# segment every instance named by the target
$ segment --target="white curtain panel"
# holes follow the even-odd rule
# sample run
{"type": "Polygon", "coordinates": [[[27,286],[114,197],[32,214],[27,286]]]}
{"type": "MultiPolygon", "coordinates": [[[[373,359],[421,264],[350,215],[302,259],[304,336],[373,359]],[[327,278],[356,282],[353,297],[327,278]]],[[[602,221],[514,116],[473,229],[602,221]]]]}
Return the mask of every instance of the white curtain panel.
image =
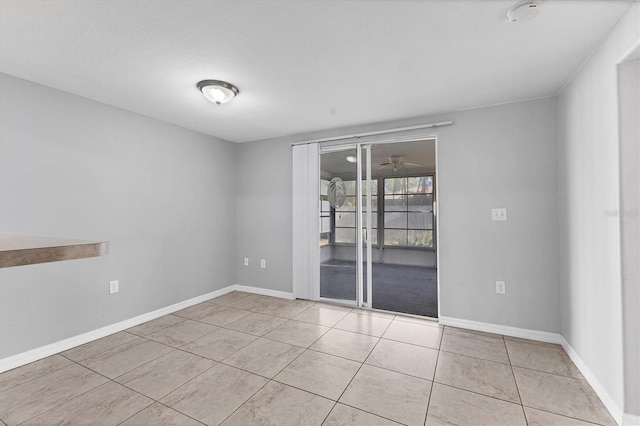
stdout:
{"type": "Polygon", "coordinates": [[[320,193],[319,148],[318,143],[312,143],[292,146],[293,176],[292,194],[293,258],[293,294],[297,298],[316,300],[319,296],[320,265],[319,230],[319,213],[320,193]]]}

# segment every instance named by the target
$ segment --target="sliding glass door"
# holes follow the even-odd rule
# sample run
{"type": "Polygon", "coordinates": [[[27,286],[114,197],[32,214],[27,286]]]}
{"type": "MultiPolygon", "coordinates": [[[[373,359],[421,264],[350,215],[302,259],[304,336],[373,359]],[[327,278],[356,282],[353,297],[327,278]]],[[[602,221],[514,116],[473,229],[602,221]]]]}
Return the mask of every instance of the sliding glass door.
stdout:
{"type": "Polygon", "coordinates": [[[361,306],[371,306],[371,241],[376,237],[372,231],[372,224],[375,219],[372,214],[374,210],[372,194],[378,189],[371,182],[370,146],[354,145],[320,148],[320,189],[319,209],[320,231],[320,266],[319,295],[321,299],[327,299],[346,304],[361,306]]]}

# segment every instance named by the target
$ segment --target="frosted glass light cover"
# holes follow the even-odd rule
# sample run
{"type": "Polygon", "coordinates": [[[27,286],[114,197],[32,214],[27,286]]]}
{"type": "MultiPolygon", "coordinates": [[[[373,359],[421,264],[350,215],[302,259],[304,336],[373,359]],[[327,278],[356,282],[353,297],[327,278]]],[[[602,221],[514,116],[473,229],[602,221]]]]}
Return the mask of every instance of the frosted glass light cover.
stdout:
{"type": "Polygon", "coordinates": [[[203,80],[198,83],[197,87],[208,100],[219,105],[229,102],[234,97],[240,93],[237,87],[229,83],[218,80],[203,80]]]}
{"type": "Polygon", "coordinates": [[[235,95],[233,91],[225,87],[219,86],[207,86],[202,88],[202,92],[205,97],[212,102],[219,104],[223,104],[231,100],[235,95]]]}

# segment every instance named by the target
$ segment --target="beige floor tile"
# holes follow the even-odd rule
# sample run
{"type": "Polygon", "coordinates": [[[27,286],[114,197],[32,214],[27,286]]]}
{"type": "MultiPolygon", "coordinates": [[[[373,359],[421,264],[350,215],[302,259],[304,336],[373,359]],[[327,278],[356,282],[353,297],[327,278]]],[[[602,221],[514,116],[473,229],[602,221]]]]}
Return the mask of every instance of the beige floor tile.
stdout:
{"type": "Polygon", "coordinates": [[[349,405],[394,421],[408,425],[424,425],[431,386],[431,382],[399,373],[367,365],[363,365],[351,383],[345,391],[339,402],[349,405]]]}
{"type": "Polygon", "coordinates": [[[493,426],[503,425],[508,426],[528,426],[521,405],[508,402],[439,384],[434,382],[431,394],[427,417],[426,426],[456,425],[493,426]]]}
{"type": "Polygon", "coordinates": [[[353,309],[351,312],[356,314],[361,315],[373,316],[393,320],[396,316],[395,314],[384,312],[368,309],[353,309]]]}
{"type": "Polygon", "coordinates": [[[257,391],[267,383],[268,379],[222,364],[216,365],[162,399],[160,402],[186,415],[209,425],[218,425],[245,402],[257,391]]]}
{"type": "Polygon", "coordinates": [[[152,333],[162,329],[176,324],[180,322],[184,321],[184,318],[174,315],[165,315],[161,317],[150,321],[148,321],[134,327],[128,328],[124,331],[134,334],[138,336],[145,336],[152,333]]]}
{"type": "Polygon", "coordinates": [[[211,304],[211,306],[216,306],[217,312],[212,312],[206,315],[201,316],[196,320],[209,324],[219,326],[226,326],[231,323],[252,314],[250,313],[252,312],[233,308],[227,308],[211,304]]]}
{"type": "Polygon", "coordinates": [[[246,310],[255,312],[266,307],[267,306],[276,302],[281,299],[273,297],[254,294],[250,294],[250,295],[239,300],[233,302],[228,305],[237,309],[246,310]]]}
{"type": "Polygon", "coordinates": [[[506,345],[512,365],[550,373],[573,377],[579,379],[583,379],[582,375],[566,353],[561,347],[526,343],[518,341],[506,340],[506,345]]]}
{"type": "Polygon", "coordinates": [[[385,339],[381,339],[373,351],[366,360],[366,364],[372,365],[429,380],[433,380],[438,354],[437,350],[385,339]]]}
{"type": "Polygon", "coordinates": [[[309,347],[328,331],[330,330],[330,328],[321,326],[314,324],[291,320],[272,330],[264,336],[266,338],[283,342],[302,347],[309,347]]]}
{"type": "Polygon", "coordinates": [[[0,417],[9,426],[16,425],[66,402],[108,381],[104,377],[76,364],[72,364],[49,374],[19,385],[7,391],[0,393],[0,417]]]}
{"type": "Polygon", "coordinates": [[[515,337],[505,335],[503,339],[508,340],[519,342],[549,346],[559,348],[561,348],[561,345],[555,343],[551,343],[534,340],[515,337]]]}
{"type": "Polygon", "coordinates": [[[475,330],[463,328],[449,326],[445,326],[444,333],[454,334],[465,333],[479,335],[488,337],[492,337],[498,339],[504,339],[503,335],[492,333],[475,330]]]}
{"type": "Polygon", "coordinates": [[[441,325],[440,325],[437,319],[430,318],[424,317],[417,317],[398,314],[394,320],[413,323],[415,324],[431,326],[441,328],[445,328],[441,325]]]}
{"type": "Polygon", "coordinates": [[[382,336],[387,328],[391,324],[392,320],[387,318],[382,318],[375,316],[361,315],[351,312],[344,318],[340,322],[335,325],[335,328],[378,337],[382,336]]]}
{"type": "Polygon", "coordinates": [[[229,306],[230,304],[238,301],[251,295],[251,293],[241,292],[237,291],[233,291],[226,294],[209,300],[206,302],[229,306]]]}
{"type": "Polygon", "coordinates": [[[285,367],[294,359],[304,351],[302,348],[284,343],[260,338],[224,360],[223,362],[247,371],[267,377],[272,378],[285,367]]]}
{"type": "Polygon", "coordinates": [[[144,336],[155,332],[178,323],[184,321],[184,318],[178,316],[172,315],[166,315],[130,328],[125,331],[140,336],[144,336]]]}
{"type": "Polygon", "coordinates": [[[362,334],[336,329],[331,329],[315,343],[309,348],[313,350],[354,360],[360,362],[364,362],[367,357],[371,352],[379,340],[379,338],[362,334]]]}
{"type": "Polygon", "coordinates": [[[120,426],[202,426],[202,423],[188,417],[170,408],[158,403],[154,403],[121,424],[120,426]]]}
{"type": "Polygon", "coordinates": [[[140,339],[122,345],[81,361],[80,364],[110,378],[115,378],[171,351],[172,349],[166,345],[140,338],[140,339]]]}
{"type": "Polygon", "coordinates": [[[224,306],[223,306],[205,302],[174,312],[173,315],[182,318],[196,320],[200,320],[200,318],[206,317],[228,309],[224,306]]]}
{"type": "Polygon", "coordinates": [[[132,341],[139,338],[137,336],[123,331],[87,343],[60,353],[62,355],[74,361],[79,361],[132,341]]]}
{"type": "Polygon", "coordinates": [[[438,349],[439,347],[443,331],[442,328],[438,327],[407,322],[399,321],[395,319],[386,331],[383,337],[387,339],[438,349]]]}
{"type": "Polygon", "coordinates": [[[336,324],[348,314],[347,311],[332,309],[327,307],[314,305],[298,315],[294,317],[295,320],[305,322],[311,323],[328,327],[332,327],[336,324]]]}
{"type": "Polygon", "coordinates": [[[615,425],[614,421],[598,397],[586,381],[517,367],[513,368],[523,405],[590,422],[608,425],[615,425]]]}
{"type": "Polygon", "coordinates": [[[384,418],[338,403],[335,406],[323,424],[323,426],[342,426],[346,425],[359,426],[400,426],[400,424],[384,418]]]}
{"type": "Polygon", "coordinates": [[[435,375],[435,382],[444,384],[519,404],[520,400],[517,387],[511,370],[511,366],[486,360],[445,352],[440,352],[435,375]]]}
{"type": "Polygon", "coordinates": [[[472,330],[468,328],[453,327],[449,325],[444,327],[444,334],[454,334],[458,335],[461,333],[473,334],[481,336],[489,337],[493,337],[495,339],[500,339],[504,340],[504,336],[501,334],[492,333],[488,333],[485,331],[472,330]]]}
{"type": "Polygon", "coordinates": [[[593,426],[594,423],[587,422],[539,410],[525,406],[524,409],[527,421],[529,426],[593,426]]]}
{"type": "Polygon", "coordinates": [[[226,328],[241,332],[258,336],[262,336],[288,321],[286,318],[278,317],[256,313],[251,313],[251,314],[227,325],[226,328]]]}
{"type": "Polygon", "coordinates": [[[306,351],[296,359],[277,375],[274,380],[314,393],[333,400],[337,400],[358,370],[361,364],[350,360],[330,355],[312,351],[306,351]]]}
{"type": "Polygon", "coordinates": [[[209,334],[195,340],[181,347],[181,349],[213,360],[220,361],[235,353],[257,339],[258,337],[251,335],[221,328],[209,334]]]}
{"type": "Polygon", "coordinates": [[[214,365],[214,361],[202,357],[178,350],[175,350],[162,356],[115,379],[118,382],[140,393],[156,400],[161,398],[214,365]]]}
{"type": "Polygon", "coordinates": [[[319,307],[337,310],[348,313],[352,311],[354,309],[348,306],[344,306],[339,304],[330,303],[316,302],[313,306],[319,307]]]}
{"type": "Polygon", "coordinates": [[[301,313],[310,307],[314,305],[314,302],[303,300],[288,300],[282,299],[258,309],[258,312],[266,315],[270,315],[282,317],[290,319],[301,313]]]}
{"type": "Polygon", "coordinates": [[[270,382],[243,405],[222,424],[226,426],[267,425],[297,426],[301,425],[308,426],[321,425],[323,421],[333,406],[334,402],[316,395],[275,382],[270,382]]]}
{"type": "Polygon", "coordinates": [[[484,335],[467,333],[451,330],[447,328],[443,335],[441,343],[440,350],[465,355],[471,356],[483,359],[509,364],[509,358],[503,338],[497,338],[484,335]]]}
{"type": "Polygon", "coordinates": [[[218,327],[204,323],[191,320],[184,320],[184,321],[157,331],[146,336],[146,338],[161,343],[174,347],[179,347],[218,329],[218,327]]]}
{"type": "Polygon", "coordinates": [[[24,425],[60,425],[64,424],[85,425],[117,425],[154,402],[152,400],[116,383],[110,381],[68,402],[24,423],[24,425]]]}
{"type": "Polygon", "coordinates": [[[38,378],[72,364],[73,362],[59,355],[53,355],[48,357],[8,371],[0,374],[0,392],[38,378]]]}

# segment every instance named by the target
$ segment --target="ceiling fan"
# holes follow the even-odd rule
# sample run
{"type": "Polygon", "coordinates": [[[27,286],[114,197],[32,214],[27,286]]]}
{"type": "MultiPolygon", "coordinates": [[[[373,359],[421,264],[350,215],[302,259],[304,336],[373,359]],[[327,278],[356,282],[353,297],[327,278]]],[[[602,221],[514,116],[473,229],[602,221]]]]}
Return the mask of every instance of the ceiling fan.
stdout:
{"type": "Polygon", "coordinates": [[[410,167],[420,167],[423,165],[417,163],[405,162],[402,160],[403,156],[392,156],[388,157],[388,162],[381,163],[378,170],[386,168],[392,168],[394,174],[400,171],[408,171],[410,167]]]}

